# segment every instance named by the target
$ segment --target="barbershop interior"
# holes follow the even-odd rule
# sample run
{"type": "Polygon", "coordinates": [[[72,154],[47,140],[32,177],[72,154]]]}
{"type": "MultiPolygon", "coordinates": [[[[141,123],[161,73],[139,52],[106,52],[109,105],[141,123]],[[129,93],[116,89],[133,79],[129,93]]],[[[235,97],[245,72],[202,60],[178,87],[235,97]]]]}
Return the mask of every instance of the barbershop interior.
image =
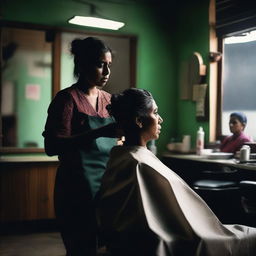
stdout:
{"type": "MultiPolygon", "coordinates": [[[[256,4],[249,0],[60,0],[1,0],[0,7],[1,86],[0,91],[0,243],[0,256],[71,256],[96,255],[84,252],[66,239],[56,215],[56,175],[62,162],[71,167],[75,158],[65,158],[69,153],[74,156],[74,150],[67,149],[65,153],[48,153],[45,149],[51,129],[57,131],[57,120],[52,120],[52,128],[48,122],[51,113],[49,106],[59,91],[67,89],[81,78],[84,71],[77,69],[80,77],[74,76],[74,57],[83,58],[78,54],[71,54],[71,43],[76,39],[97,38],[111,49],[111,63],[107,62],[108,81],[102,90],[108,93],[109,100],[112,94],[120,94],[125,90],[132,88],[144,89],[150,92],[158,108],[158,133],[147,142],[146,147],[155,157],[151,164],[151,154],[147,163],[150,169],[159,160],[157,167],[163,165],[164,172],[160,167],[155,178],[140,175],[137,167],[135,182],[142,214],[145,218],[148,227],[169,249],[168,239],[180,243],[178,232],[188,224],[193,233],[202,234],[206,249],[199,254],[195,253],[195,247],[183,246],[183,254],[179,253],[180,246],[173,247],[170,254],[165,251],[149,254],[138,249],[136,254],[125,252],[128,243],[132,247],[134,238],[126,237],[125,243],[120,237],[120,248],[115,250],[118,239],[111,245],[114,236],[106,234],[110,252],[104,243],[104,239],[97,238],[96,256],[157,255],[256,255],[256,251],[245,254],[222,254],[218,252],[211,254],[208,238],[199,226],[207,226],[199,221],[206,211],[209,219],[216,219],[222,230],[234,224],[250,228],[252,234],[251,243],[256,244],[256,88],[256,4]],[[177,223],[176,219],[166,220],[172,213],[172,209],[180,211],[186,220],[180,227],[175,224],[173,232],[171,223],[177,223]],[[164,197],[170,192],[175,198],[158,207],[159,202],[154,201],[154,193],[164,197]],[[102,20],[84,23],[88,17],[102,20]],[[193,207],[197,203],[198,219],[194,215],[193,207]],[[167,239],[162,230],[175,236],[167,239]],[[105,27],[113,23],[116,27],[105,27]],[[149,212],[156,214],[152,219],[149,212]],[[154,184],[157,178],[161,182],[154,184]]],[[[100,215],[109,214],[109,224],[123,206],[112,207],[116,203],[104,197],[104,206],[100,215]]],[[[71,190],[75,190],[76,183],[69,179],[71,190]]],[[[82,197],[82,191],[77,198],[73,193],[71,202],[82,197]]],[[[123,135],[119,148],[127,142],[123,135]]],[[[248,247],[245,237],[240,247],[248,247]]],[[[141,233],[141,246],[146,241],[141,233]]],[[[79,229],[77,220],[72,229],[79,229]]],[[[67,193],[62,201],[69,200],[67,193]]],[[[81,242],[84,233],[79,231],[81,242]]],[[[123,214],[132,219],[125,210],[123,214]]],[[[83,219],[90,218],[88,212],[83,219]]],[[[72,215],[71,224],[76,215],[72,215]]],[[[95,164],[94,172],[98,170],[95,164]]]]}

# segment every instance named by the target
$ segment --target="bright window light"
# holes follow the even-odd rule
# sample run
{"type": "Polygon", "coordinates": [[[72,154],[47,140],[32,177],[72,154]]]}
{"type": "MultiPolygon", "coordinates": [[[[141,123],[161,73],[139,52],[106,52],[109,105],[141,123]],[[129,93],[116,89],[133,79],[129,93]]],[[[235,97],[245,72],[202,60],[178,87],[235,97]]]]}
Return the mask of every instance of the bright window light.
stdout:
{"type": "Polygon", "coordinates": [[[245,33],[244,33],[238,36],[234,36],[230,37],[224,39],[224,43],[227,44],[244,43],[254,41],[256,41],[256,30],[252,31],[249,32],[245,33]]]}
{"type": "Polygon", "coordinates": [[[111,20],[99,18],[93,17],[79,16],[75,16],[68,21],[69,23],[78,25],[85,26],[101,28],[114,30],[118,30],[119,29],[125,25],[123,22],[119,22],[111,20]]]}

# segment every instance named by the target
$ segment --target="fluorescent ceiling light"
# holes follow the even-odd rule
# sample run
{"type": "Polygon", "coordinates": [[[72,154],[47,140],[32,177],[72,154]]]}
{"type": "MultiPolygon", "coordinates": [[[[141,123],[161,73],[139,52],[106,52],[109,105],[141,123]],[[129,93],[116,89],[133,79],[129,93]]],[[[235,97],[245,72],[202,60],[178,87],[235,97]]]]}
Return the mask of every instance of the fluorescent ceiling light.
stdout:
{"type": "Polygon", "coordinates": [[[79,16],[75,16],[68,21],[69,23],[78,25],[85,26],[101,28],[115,30],[117,30],[125,25],[123,22],[119,22],[111,20],[100,18],[93,17],[79,16]]]}
{"type": "Polygon", "coordinates": [[[256,30],[252,31],[251,31],[243,34],[239,36],[235,36],[229,37],[224,39],[224,43],[227,44],[244,43],[254,41],[256,41],[256,30]]]}

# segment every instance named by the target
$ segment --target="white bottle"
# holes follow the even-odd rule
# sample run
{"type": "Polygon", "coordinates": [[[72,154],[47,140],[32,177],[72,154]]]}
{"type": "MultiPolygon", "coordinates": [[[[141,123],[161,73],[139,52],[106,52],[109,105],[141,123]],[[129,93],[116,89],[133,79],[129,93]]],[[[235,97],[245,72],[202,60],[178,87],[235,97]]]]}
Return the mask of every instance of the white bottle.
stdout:
{"type": "Polygon", "coordinates": [[[182,148],[182,150],[185,154],[185,152],[189,152],[190,151],[191,143],[191,136],[189,135],[185,135],[183,136],[182,145],[183,143],[182,148]]]}
{"type": "Polygon", "coordinates": [[[202,127],[200,125],[198,132],[197,130],[196,146],[196,153],[197,155],[201,155],[202,153],[203,148],[204,150],[204,132],[202,127]]]}
{"type": "Polygon", "coordinates": [[[241,163],[245,163],[245,162],[249,161],[250,157],[250,146],[246,145],[243,145],[241,149],[240,150],[240,161],[241,163]]]}

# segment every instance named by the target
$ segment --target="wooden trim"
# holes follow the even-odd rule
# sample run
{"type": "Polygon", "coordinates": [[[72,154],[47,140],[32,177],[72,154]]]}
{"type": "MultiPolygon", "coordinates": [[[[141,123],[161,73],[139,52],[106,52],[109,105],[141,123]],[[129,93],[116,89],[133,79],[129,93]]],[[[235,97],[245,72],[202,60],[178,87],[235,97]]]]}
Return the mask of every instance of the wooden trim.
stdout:
{"type": "Polygon", "coordinates": [[[137,51],[136,53],[137,45],[137,38],[134,37],[130,39],[130,87],[136,87],[136,71],[137,51]]]}
{"type": "MultiPolygon", "coordinates": [[[[209,142],[213,142],[216,141],[217,123],[217,67],[218,63],[214,61],[214,62],[210,60],[209,63],[209,117],[209,142]]],[[[217,52],[218,48],[217,47],[217,40],[215,26],[216,22],[215,17],[215,0],[210,0],[209,11],[209,43],[209,48],[210,52],[217,52]]]]}
{"type": "Polygon", "coordinates": [[[0,153],[8,154],[19,153],[23,154],[28,153],[45,153],[45,150],[42,148],[23,148],[7,147],[1,147],[0,149],[0,153]]]}
{"type": "MultiPolygon", "coordinates": [[[[0,107],[0,148],[1,148],[3,143],[3,139],[2,122],[2,101],[1,103],[2,95],[2,68],[1,68],[0,73],[0,86],[1,84],[0,91],[0,104],[1,102],[0,107]]],[[[2,55],[3,44],[2,39],[2,29],[0,26],[0,67],[2,67],[3,67],[3,65],[2,60],[3,62],[2,55]]]]}
{"type": "Polygon", "coordinates": [[[25,29],[42,30],[47,30],[52,29],[52,27],[44,25],[28,23],[21,22],[17,22],[5,20],[1,20],[0,22],[0,26],[3,27],[14,28],[25,29]]]}
{"type": "MultiPolygon", "coordinates": [[[[222,57],[221,61],[218,62],[217,81],[217,138],[220,138],[222,135],[222,103],[223,105],[222,98],[222,94],[223,90],[222,85],[222,77],[223,59],[223,54],[222,57]]],[[[222,53],[223,53],[223,40],[222,38],[218,38],[218,51],[222,53]]]]}
{"type": "Polygon", "coordinates": [[[61,63],[61,33],[59,32],[54,32],[54,40],[52,46],[52,98],[55,96],[60,89],[60,81],[61,63]]]}

